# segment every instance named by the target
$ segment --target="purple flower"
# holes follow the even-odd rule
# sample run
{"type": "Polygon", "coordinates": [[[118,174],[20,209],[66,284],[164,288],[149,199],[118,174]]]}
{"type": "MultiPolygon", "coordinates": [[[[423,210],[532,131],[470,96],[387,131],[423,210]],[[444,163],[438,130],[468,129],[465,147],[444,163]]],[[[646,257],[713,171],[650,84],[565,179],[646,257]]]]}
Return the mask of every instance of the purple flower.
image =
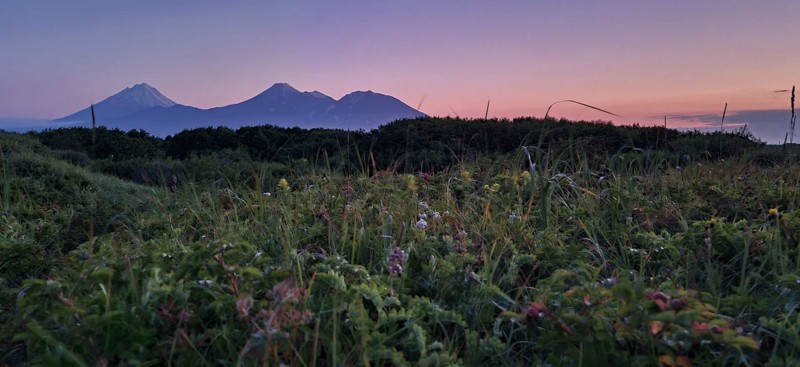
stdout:
{"type": "Polygon", "coordinates": [[[390,252],[389,259],[390,262],[403,262],[406,260],[406,256],[405,251],[398,247],[394,247],[390,252]]]}
{"type": "Polygon", "coordinates": [[[407,259],[407,255],[404,250],[397,246],[394,246],[390,251],[387,259],[388,265],[389,263],[388,269],[390,276],[398,276],[403,273],[403,265],[407,259]]]}
{"type": "Polygon", "coordinates": [[[389,267],[389,274],[392,276],[398,276],[403,273],[403,269],[402,265],[395,263],[396,264],[391,264],[389,267]]]}

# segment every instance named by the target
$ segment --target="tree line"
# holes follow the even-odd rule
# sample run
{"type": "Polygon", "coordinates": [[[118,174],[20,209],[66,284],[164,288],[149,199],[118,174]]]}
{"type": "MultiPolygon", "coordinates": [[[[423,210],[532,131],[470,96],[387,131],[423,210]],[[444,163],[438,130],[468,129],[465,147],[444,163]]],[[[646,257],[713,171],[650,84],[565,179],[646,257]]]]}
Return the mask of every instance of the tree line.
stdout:
{"type": "Polygon", "coordinates": [[[226,127],[205,127],[186,130],[163,139],[151,135],[143,130],[122,131],[100,127],[95,130],[96,142],[93,146],[91,128],[78,127],[55,129],[29,133],[37,138],[46,146],[81,164],[104,160],[106,168],[127,162],[160,161],[176,162],[213,156],[223,159],[246,160],[288,165],[301,160],[313,165],[326,165],[349,171],[391,169],[404,172],[441,170],[467,160],[500,158],[519,151],[520,146],[532,146],[551,152],[569,152],[568,156],[600,161],[610,154],[626,151],[664,151],[683,157],[725,158],[764,145],[745,131],[706,134],[695,131],[680,131],[659,126],[616,126],[611,123],[528,118],[508,119],[466,119],[445,117],[399,120],[370,131],[356,130],[287,128],[268,125],[243,127],[234,130],[226,127]]]}

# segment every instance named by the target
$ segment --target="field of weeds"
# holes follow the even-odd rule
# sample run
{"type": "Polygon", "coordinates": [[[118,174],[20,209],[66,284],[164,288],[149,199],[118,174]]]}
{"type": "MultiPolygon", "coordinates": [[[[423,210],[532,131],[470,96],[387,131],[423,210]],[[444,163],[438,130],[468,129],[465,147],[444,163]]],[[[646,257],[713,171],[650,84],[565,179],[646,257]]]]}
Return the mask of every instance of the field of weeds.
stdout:
{"type": "Polygon", "coordinates": [[[505,160],[468,160],[437,172],[342,173],[327,169],[291,170],[280,177],[261,171],[246,172],[244,179],[200,183],[184,181],[172,187],[145,187],[95,173],[70,163],[32,139],[3,134],[0,233],[1,304],[0,360],[9,364],[75,366],[141,365],[440,366],[470,365],[583,366],[614,365],[688,366],[695,365],[786,365],[800,363],[800,210],[800,166],[788,163],[756,164],[745,158],[669,161],[648,150],[609,154],[598,164],[561,159],[556,151],[522,148],[505,160]]]}

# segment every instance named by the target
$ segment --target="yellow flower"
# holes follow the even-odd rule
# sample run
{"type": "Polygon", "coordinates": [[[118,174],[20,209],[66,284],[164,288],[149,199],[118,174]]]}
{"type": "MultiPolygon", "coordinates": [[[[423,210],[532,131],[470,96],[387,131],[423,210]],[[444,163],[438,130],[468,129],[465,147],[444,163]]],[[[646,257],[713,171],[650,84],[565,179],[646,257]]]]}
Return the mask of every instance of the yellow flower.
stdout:
{"type": "Polygon", "coordinates": [[[483,186],[484,191],[489,192],[498,192],[501,187],[501,185],[497,183],[495,183],[491,185],[491,186],[487,184],[483,186]]]}
{"type": "Polygon", "coordinates": [[[777,208],[770,208],[768,212],[768,216],[771,218],[777,218],[779,215],[780,214],[777,208]]]}
{"type": "Polygon", "coordinates": [[[718,221],[719,220],[715,217],[712,217],[709,221],[709,223],[710,227],[714,227],[715,225],[718,221]]]}
{"type": "Polygon", "coordinates": [[[281,178],[278,183],[277,186],[281,189],[285,190],[289,190],[289,185],[288,181],[284,178],[281,178]]]}
{"type": "Polygon", "coordinates": [[[526,185],[530,183],[531,176],[529,171],[524,171],[519,174],[519,179],[523,185],[526,185]]]}
{"type": "Polygon", "coordinates": [[[460,172],[460,176],[463,180],[467,181],[471,180],[471,174],[469,171],[463,170],[460,172]]]}
{"type": "Polygon", "coordinates": [[[407,188],[411,191],[417,191],[418,188],[415,177],[412,175],[408,175],[407,182],[407,188]]]}

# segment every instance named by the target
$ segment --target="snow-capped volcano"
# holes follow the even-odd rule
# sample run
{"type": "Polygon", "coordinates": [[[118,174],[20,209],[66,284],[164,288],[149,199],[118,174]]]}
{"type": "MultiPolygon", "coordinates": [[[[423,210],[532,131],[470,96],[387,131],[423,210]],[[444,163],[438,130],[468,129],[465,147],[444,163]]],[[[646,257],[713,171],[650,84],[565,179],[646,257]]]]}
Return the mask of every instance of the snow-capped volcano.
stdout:
{"type": "MultiPolygon", "coordinates": [[[[177,104],[149,85],[142,83],[126,89],[94,105],[98,125],[125,130],[143,129],[156,136],[166,136],[188,129],[204,126],[224,126],[235,129],[242,126],[269,124],[286,127],[355,129],[368,130],[398,119],[426,116],[394,97],[372,92],[353,92],[337,100],[318,91],[302,92],[286,83],[277,83],[255,96],[242,102],[222,107],[203,109],[177,104]]],[[[54,121],[62,122],[91,122],[91,110],[87,108],[73,114],[54,121]]]]}
{"type": "MultiPolygon", "coordinates": [[[[107,98],[95,104],[96,116],[100,122],[105,119],[113,119],[125,116],[135,112],[154,107],[171,107],[177,104],[162,94],[156,89],[145,83],[141,83],[124,89],[118,93],[107,98]]],[[[91,121],[91,112],[89,107],[85,109],[70,115],[56,120],[57,121],[91,121]]]]}
{"type": "Polygon", "coordinates": [[[146,108],[159,106],[162,107],[170,107],[176,105],[176,103],[165,96],[156,89],[145,83],[141,83],[125,89],[116,95],[109,98],[100,103],[106,102],[110,103],[117,103],[121,106],[127,104],[134,105],[146,108]]]}

